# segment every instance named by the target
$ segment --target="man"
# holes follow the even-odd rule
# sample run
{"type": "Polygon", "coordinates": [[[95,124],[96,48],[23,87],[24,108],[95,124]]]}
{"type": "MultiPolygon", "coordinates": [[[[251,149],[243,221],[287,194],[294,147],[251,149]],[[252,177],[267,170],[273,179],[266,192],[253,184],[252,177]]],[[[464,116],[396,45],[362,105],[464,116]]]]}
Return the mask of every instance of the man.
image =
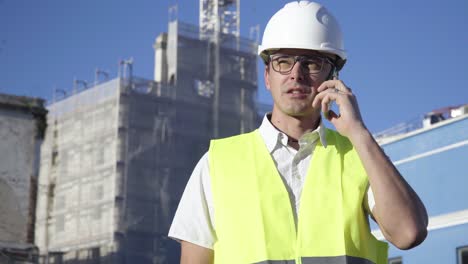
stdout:
{"type": "Polygon", "coordinates": [[[272,113],[267,115],[259,129],[253,132],[225,139],[212,141],[208,153],[204,155],[192,174],[178,208],[169,235],[182,243],[181,263],[379,263],[387,263],[387,244],[376,240],[370,232],[366,214],[370,214],[379,225],[386,239],[401,249],[409,249],[421,243],[427,235],[427,214],[424,206],[417,195],[405,181],[377,144],[363,122],[352,90],[336,77],[346,61],[340,29],[334,17],[322,6],[313,2],[301,1],[288,3],[271,18],[265,30],[259,52],[266,65],[264,75],[266,87],[271,92],[274,102],[272,113]],[[335,126],[337,132],[324,128],[320,112],[335,126]],[[339,114],[329,109],[330,102],[335,102],[339,109],[339,114]]]}

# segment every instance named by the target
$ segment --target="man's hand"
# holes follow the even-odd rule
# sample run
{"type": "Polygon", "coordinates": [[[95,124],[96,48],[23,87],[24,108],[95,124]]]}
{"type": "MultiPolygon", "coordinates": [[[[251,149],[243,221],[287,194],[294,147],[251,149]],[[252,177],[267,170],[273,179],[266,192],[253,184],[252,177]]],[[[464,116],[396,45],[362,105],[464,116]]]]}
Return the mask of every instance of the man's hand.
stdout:
{"type": "Polygon", "coordinates": [[[340,80],[330,80],[322,83],[317,89],[318,93],[311,105],[315,108],[321,107],[322,111],[330,122],[335,126],[339,133],[349,138],[356,150],[366,171],[375,199],[373,214],[386,239],[400,249],[409,249],[421,243],[426,238],[428,218],[426,210],[421,200],[384,153],[365,126],[361,116],[356,98],[350,89],[340,80]],[[340,113],[338,114],[329,109],[329,105],[332,101],[336,102],[340,113]]]}
{"type": "Polygon", "coordinates": [[[317,89],[318,94],[314,99],[312,106],[315,108],[321,107],[322,111],[327,119],[333,124],[339,133],[349,138],[359,134],[366,130],[364,123],[362,119],[356,98],[350,89],[340,80],[329,80],[322,83],[317,89]],[[335,113],[334,111],[329,109],[329,106],[334,101],[339,109],[339,114],[335,113]]]}

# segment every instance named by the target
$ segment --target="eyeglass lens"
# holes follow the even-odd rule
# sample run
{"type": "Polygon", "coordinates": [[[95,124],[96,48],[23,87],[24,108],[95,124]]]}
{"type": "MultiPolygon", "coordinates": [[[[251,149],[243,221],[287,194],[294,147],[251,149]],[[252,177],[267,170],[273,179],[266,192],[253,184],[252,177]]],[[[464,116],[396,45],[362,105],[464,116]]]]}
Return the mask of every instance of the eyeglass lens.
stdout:
{"type": "Polygon", "coordinates": [[[291,71],[297,61],[299,61],[302,67],[308,70],[309,73],[319,73],[322,69],[324,62],[324,58],[318,57],[293,56],[287,55],[280,55],[278,56],[272,57],[271,62],[272,60],[272,66],[275,71],[282,73],[286,73],[291,71]]]}

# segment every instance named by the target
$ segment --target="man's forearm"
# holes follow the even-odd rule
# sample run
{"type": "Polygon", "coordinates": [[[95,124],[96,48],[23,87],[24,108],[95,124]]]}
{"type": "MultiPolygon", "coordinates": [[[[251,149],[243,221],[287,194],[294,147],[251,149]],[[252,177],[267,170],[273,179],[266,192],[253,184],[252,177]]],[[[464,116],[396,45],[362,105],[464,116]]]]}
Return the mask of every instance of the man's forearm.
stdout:
{"type": "Polygon", "coordinates": [[[359,156],[368,175],[370,184],[374,193],[375,203],[373,214],[383,232],[385,238],[400,249],[406,249],[411,248],[421,243],[425,238],[427,234],[427,224],[428,222],[426,209],[418,196],[401,175],[385,154],[368,130],[366,128],[349,140],[351,140],[359,156]]]}
{"type": "Polygon", "coordinates": [[[203,247],[197,245],[186,241],[181,241],[181,259],[180,263],[183,264],[213,264],[214,260],[214,257],[213,250],[203,247]]]}

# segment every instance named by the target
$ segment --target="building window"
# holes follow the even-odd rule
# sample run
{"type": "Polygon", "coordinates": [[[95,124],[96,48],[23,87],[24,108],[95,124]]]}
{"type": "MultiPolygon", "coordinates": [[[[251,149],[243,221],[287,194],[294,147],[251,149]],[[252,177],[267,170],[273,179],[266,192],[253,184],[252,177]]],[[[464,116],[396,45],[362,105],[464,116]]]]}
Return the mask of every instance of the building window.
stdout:
{"type": "Polygon", "coordinates": [[[468,246],[465,246],[457,248],[458,264],[468,264],[468,246]]]}
{"type": "Polygon", "coordinates": [[[96,153],[96,165],[101,165],[105,163],[105,146],[102,146],[94,151],[96,151],[95,155],[96,153]]]}
{"type": "Polygon", "coordinates": [[[391,258],[388,260],[388,264],[403,264],[402,257],[393,257],[395,258],[391,258]]]}
{"type": "Polygon", "coordinates": [[[91,263],[95,264],[99,264],[100,262],[100,256],[101,258],[100,252],[100,248],[98,247],[94,247],[89,250],[90,252],[89,257],[90,255],[91,263]]]}
{"type": "Polygon", "coordinates": [[[65,228],[65,219],[64,215],[59,215],[57,216],[56,217],[56,232],[63,232],[65,228]]]}
{"type": "Polygon", "coordinates": [[[104,196],[104,189],[102,185],[97,185],[99,186],[94,186],[94,196],[95,200],[102,200],[104,196]]]}
{"type": "Polygon", "coordinates": [[[102,211],[100,206],[96,206],[98,207],[92,208],[91,212],[91,216],[93,220],[100,220],[102,216],[102,211]]]}
{"type": "Polygon", "coordinates": [[[66,199],[64,195],[59,195],[57,196],[56,197],[55,204],[55,208],[58,210],[64,209],[66,205],[66,199]]]}

